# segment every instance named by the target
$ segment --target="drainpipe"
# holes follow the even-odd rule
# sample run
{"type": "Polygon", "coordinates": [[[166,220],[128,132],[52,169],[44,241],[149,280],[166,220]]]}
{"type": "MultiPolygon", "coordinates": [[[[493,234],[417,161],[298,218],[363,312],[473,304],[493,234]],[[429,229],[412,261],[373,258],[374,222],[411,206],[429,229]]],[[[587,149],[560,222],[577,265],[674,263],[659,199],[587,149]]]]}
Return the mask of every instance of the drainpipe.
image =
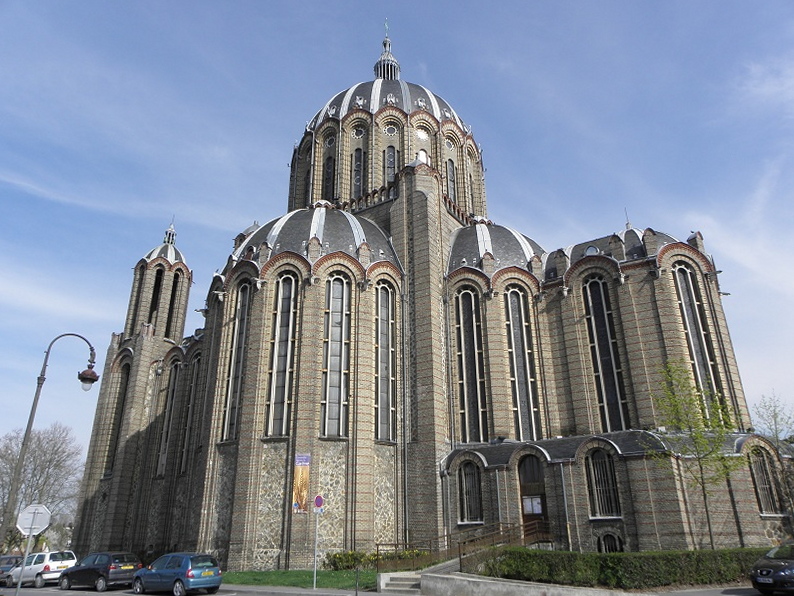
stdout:
{"type": "Polygon", "coordinates": [[[567,493],[565,485],[564,467],[561,461],[559,464],[564,509],[567,543],[568,550],[571,550],[571,545],[572,543],[571,538],[570,521],[568,511],[568,504],[567,493]]]}

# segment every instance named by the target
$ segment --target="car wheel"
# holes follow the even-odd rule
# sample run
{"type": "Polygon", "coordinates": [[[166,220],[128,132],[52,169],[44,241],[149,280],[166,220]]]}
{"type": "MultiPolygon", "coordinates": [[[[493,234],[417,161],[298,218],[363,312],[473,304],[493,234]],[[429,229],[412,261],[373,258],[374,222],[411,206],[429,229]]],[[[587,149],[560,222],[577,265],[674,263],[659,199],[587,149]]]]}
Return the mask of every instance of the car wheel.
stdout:
{"type": "Polygon", "coordinates": [[[35,576],[34,581],[34,587],[39,588],[40,588],[44,587],[45,583],[44,578],[39,574],[35,576]]]}
{"type": "Polygon", "coordinates": [[[135,594],[142,594],[146,591],[145,590],[142,580],[139,578],[135,578],[132,587],[135,594]]]}
{"type": "Polygon", "coordinates": [[[59,581],[59,588],[62,590],[68,590],[71,588],[71,584],[69,578],[65,576],[62,576],[59,581]]]}
{"type": "Polygon", "coordinates": [[[105,577],[104,576],[100,576],[96,579],[95,583],[95,587],[97,592],[104,592],[107,588],[107,581],[105,577]]]}
{"type": "Polygon", "coordinates": [[[214,586],[216,587],[211,587],[206,589],[207,593],[210,594],[214,594],[218,592],[219,588],[220,587],[214,586]]]}
{"type": "Polygon", "coordinates": [[[184,584],[179,580],[174,582],[172,593],[173,591],[173,596],[185,596],[186,592],[184,584]]]}
{"type": "Polygon", "coordinates": [[[10,588],[15,586],[13,578],[10,575],[5,578],[5,586],[10,588]]]}
{"type": "Polygon", "coordinates": [[[771,596],[774,592],[774,590],[770,589],[764,589],[756,588],[758,592],[765,596],[771,596]]]}

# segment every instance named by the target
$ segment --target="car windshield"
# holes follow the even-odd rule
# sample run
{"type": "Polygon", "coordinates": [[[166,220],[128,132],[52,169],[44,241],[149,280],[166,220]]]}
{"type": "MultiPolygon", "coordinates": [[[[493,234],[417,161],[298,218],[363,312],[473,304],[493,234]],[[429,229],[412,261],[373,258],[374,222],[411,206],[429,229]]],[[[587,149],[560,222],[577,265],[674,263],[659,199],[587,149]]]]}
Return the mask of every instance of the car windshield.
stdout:
{"type": "Polygon", "coordinates": [[[785,544],[777,547],[768,552],[765,557],[769,559],[794,559],[794,544],[785,544]]]}
{"type": "Polygon", "coordinates": [[[198,555],[191,557],[191,564],[192,568],[196,568],[217,567],[218,565],[217,561],[212,557],[208,555],[198,555]]]}

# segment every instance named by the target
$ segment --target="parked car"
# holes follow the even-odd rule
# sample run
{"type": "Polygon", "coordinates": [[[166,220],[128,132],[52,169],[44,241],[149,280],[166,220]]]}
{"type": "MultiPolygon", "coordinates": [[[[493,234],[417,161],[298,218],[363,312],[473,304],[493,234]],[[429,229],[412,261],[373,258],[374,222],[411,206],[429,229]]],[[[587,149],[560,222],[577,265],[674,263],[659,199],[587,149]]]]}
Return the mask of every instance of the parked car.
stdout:
{"type": "Polygon", "coordinates": [[[150,565],[136,572],[133,579],[133,589],[136,594],[143,594],[144,592],[171,591],[174,596],[184,596],[188,591],[203,589],[212,594],[217,593],[222,581],[222,572],[216,559],[209,554],[189,553],[172,553],[161,556],[150,565]]]}
{"type": "Polygon", "coordinates": [[[777,591],[789,591],[794,592],[794,540],[774,548],[768,552],[754,564],[750,573],[750,577],[753,587],[762,594],[767,595],[777,591]]]}
{"type": "Polygon", "coordinates": [[[139,558],[134,554],[127,552],[98,552],[89,554],[74,566],[64,570],[59,576],[59,589],[66,590],[78,586],[87,586],[94,587],[99,592],[105,591],[108,587],[121,585],[131,586],[134,573],[143,567],[139,558]]]}
{"type": "Polygon", "coordinates": [[[0,558],[0,577],[4,577],[8,572],[22,560],[22,555],[2,555],[0,558]]]}
{"type": "Polygon", "coordinates": [[[57,581],[62,571],[76,564],[76,557],[72,551],[53,551],[49,552],[30,553],[25,560],[24,565],[18,565],[10,570],[5,577],[6,586],[11,587],[18,583],[21,575],[23,585],[32,583],[37,588],[43,587],[45,583],[57,581]]]}

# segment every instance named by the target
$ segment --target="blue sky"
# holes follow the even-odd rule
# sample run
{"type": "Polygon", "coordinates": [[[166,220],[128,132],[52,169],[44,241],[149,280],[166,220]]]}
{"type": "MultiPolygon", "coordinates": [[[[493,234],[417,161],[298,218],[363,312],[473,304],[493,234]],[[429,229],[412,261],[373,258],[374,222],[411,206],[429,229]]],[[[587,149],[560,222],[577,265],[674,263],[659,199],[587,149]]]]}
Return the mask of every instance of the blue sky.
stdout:
{"type": "MultiPolygon", "coordinates": [[[[235,235],[255,220],[263,223],[285,212],[290,155],[308,120],[336,92],[371,78],[388,18],[392,48],[406,80],[427,86],[452,104],[483,147],[490,218],[527,234],[548,251],[620,231],[628,218],[636,228],[651,227],[683,240],[699,229],[719,269],[725,308],[749,402],[774,392],[789,406],[794,402],[794,317],[794,267],[790,258],[794,181],[794,3],[787,0],[611,1],[389,2],[183,1],[0,0],[0,396],[3,434],[26,423],[45,349],[54,337],[67,331],[84,335],[97,349],[100,374],[112,332],[122,331],[134,264],[161,240],[173,217],[178,243],[195,275],[186,334],[202,324],[199,314],[213,272],[224,265],[235,235]]],[[[83,394],[74,376],[86,366],[87,346],[75,338],[63,338],[54,345],[35,425],[39,429],[57,420],[73,427],[81,443],[87,446],[98,390],[83,394]]]]}

